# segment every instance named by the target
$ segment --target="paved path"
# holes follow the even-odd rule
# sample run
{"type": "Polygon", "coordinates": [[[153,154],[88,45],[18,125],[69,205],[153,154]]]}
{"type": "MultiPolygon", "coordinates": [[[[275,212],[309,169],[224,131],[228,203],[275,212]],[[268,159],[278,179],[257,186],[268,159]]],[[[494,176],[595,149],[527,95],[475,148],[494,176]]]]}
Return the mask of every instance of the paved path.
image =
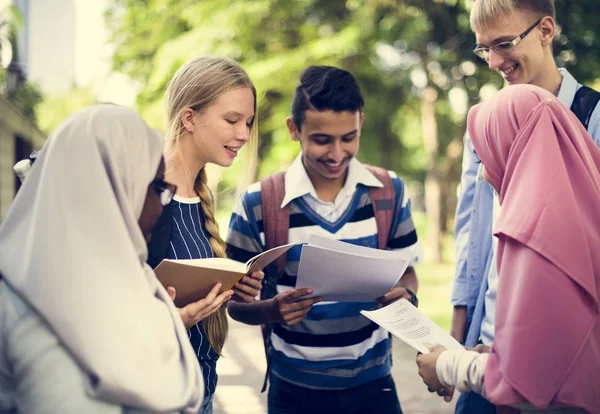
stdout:
{"type": "MultiPolygon", "coordinates": [[[[246,325],[230,320],[230,333],[223,352],[224,357],[218,361],[219,383],[214,400],[214,414],[266,414],[266,393],[260,393],[260,389],[263,383],[265,368],[265,357],[259,327],[246,325]]],[[[456,395],[452,403],[446,403],[437,395],[429,393],[417,373],[417,368],[415,362],[415,351],[398,340],[393,340],[393,373],[404,414],[453,414],[456,395]]]]}

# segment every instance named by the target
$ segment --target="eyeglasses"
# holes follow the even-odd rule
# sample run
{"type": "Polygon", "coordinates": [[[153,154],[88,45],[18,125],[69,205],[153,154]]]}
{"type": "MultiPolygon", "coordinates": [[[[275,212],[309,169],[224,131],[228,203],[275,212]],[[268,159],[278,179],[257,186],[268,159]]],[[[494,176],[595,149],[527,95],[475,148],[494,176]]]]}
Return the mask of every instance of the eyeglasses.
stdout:
{"type": "Polygon", "coordinates": [[[154,189],[160,197],[160,201],[163,206],[167,206],[172,200],[177,190],[177,186],[173,184],[164,181],[160,179],[154,179],[151,183],[154,189]]]}
{"type": "Polygon", "coordinates": [[[524,38],[541,22],[542,17],[531,26],[517,37],[510,41],[501,42],[491,47],[483,46],[476,46],[473,52],[480,58],[487,61],[489,57],[490,50],[499,55],[506,55],[511,52],[514,47],[524,38]]]}

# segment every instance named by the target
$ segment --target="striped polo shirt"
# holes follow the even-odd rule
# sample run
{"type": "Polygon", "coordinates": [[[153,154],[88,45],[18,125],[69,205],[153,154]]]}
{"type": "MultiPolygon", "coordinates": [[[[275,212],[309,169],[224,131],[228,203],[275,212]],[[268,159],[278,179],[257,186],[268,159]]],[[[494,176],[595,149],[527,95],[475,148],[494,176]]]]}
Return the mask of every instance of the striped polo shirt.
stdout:
{"type": "MultiPolygon", "coordinates": [[[[166,259],[197,259],[214,257],[213,251],[210,245],[210,237],[205,227],[204,220],[204,214],[200,205],[200,197],[190,198],[184,198],[176,195],[167,208],[171,209],[172,221],[172,227],[170,243],[166,259]]],[[[208,341],[201,322],[188,330],[188,336],[195,351],[203,374],[205,387],[204,402],[209,401],[213,396],[217,383],[216,363],[219,356],[213,349],[208,341]]]]}
{"type": "MultiPolygon", "coordinates": [[[[315,305],[302,322],[291,327],[276,325],[271,333],[269,355],[271,373],[299,386],[320,389],[345,389],[372,381],[390,374],[391,362],[391,346],[388,332],[361,315],[360,310],[371,310],[377,307],[377,303],[322,302],[315,305]]],[[[289,205],[290,215],[289,242],[307,242],[310,235],[315,234],[359,245],[377,248],[377,226],[368,190],[370,186],[383,186],[358,160],[351,162],[345,185],[332,204],[319,201],[300,159],[296,159],[286,174],[286,196],[283,203],[289,205]]],[[[228,238],[228,255],[235,260],[244,261],[265,250],[263,225],[260,182],[250,186],[237,205],[231,219],[228,238]]],[[[417,256],[421,256],[421,250],[411,216],[410,203],[402,180],[390,171],[394,187],[396,211],[389,237],[388,248],[396,250],[411,249],[417,256]]],[[[278,293],[294,288],[302,246],[296,246],[288,252],[284,275],[278,281],[277,289],[278,293]]]]}

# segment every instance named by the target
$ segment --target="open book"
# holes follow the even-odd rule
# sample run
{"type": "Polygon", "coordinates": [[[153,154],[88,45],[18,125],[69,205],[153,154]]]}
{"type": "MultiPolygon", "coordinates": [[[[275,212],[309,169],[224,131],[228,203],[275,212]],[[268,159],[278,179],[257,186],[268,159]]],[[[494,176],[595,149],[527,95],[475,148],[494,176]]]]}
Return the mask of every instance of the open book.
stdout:
{"type": "Polygon", "coordinates": [[[428,353],[430,348],[438,344],[443,346],[448,349],[463,349],[462,345],[409,302],[405,299],[401,299],[381,308],[373,311],[361,311],[362,314],[384,328],[397,337],[418,351],[425,354],[428,353]]]}
{"type": "Polygon", "coordinates": [[[190,259],[182,260],[164,259],[154,270],[158,279],[165,288],[172,285],[176,290],[175,304],[180,307],[204,298],[218,282],[222,283],[221,292],[231,289],[244,275],[261,270],[297,244],[293,243],[274,248],[261,253],[244,263],[225,258],[190,259]]]}
{"type": "Polygon", "coordinates": [[[381,250],[352,244],[312,234],[309,238],[308,244],[303,246],[300,260],[295,288],[310,288],[314,291],[311,296],[320,296],[325,301],[362,302],[374,301],[388,292],[400,279],[414,258],[414,254],[409,251],[401,251],[381,250]]]}

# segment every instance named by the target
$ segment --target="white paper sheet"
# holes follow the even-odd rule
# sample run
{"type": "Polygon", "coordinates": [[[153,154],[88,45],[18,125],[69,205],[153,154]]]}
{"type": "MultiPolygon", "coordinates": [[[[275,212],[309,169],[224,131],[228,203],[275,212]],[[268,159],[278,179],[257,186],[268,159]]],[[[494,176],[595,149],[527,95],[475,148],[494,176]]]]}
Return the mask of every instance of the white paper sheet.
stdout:
{"type": "Polygon", "coordinates": [[[314,290],[311,296],[321,296],[324,301],[365,302],[373,301],[387,293],[400,279],[413,259],[413,255],[406,252],[388,251],[359,246],[311,234],[307,245],[303,246],[297,275],[296,288],[310,288],[314,290]]]}
{"type": "Polygon", "coordinates": [[[405,299],[401,299],[382,308],[372,311],[361,311],[361,314],[372,320],[409,345],[421,353],[429,353],[429,348],[438,344],[450,349],[463,349],[462,345],[437,325],[429,318],[405,299]]]}

